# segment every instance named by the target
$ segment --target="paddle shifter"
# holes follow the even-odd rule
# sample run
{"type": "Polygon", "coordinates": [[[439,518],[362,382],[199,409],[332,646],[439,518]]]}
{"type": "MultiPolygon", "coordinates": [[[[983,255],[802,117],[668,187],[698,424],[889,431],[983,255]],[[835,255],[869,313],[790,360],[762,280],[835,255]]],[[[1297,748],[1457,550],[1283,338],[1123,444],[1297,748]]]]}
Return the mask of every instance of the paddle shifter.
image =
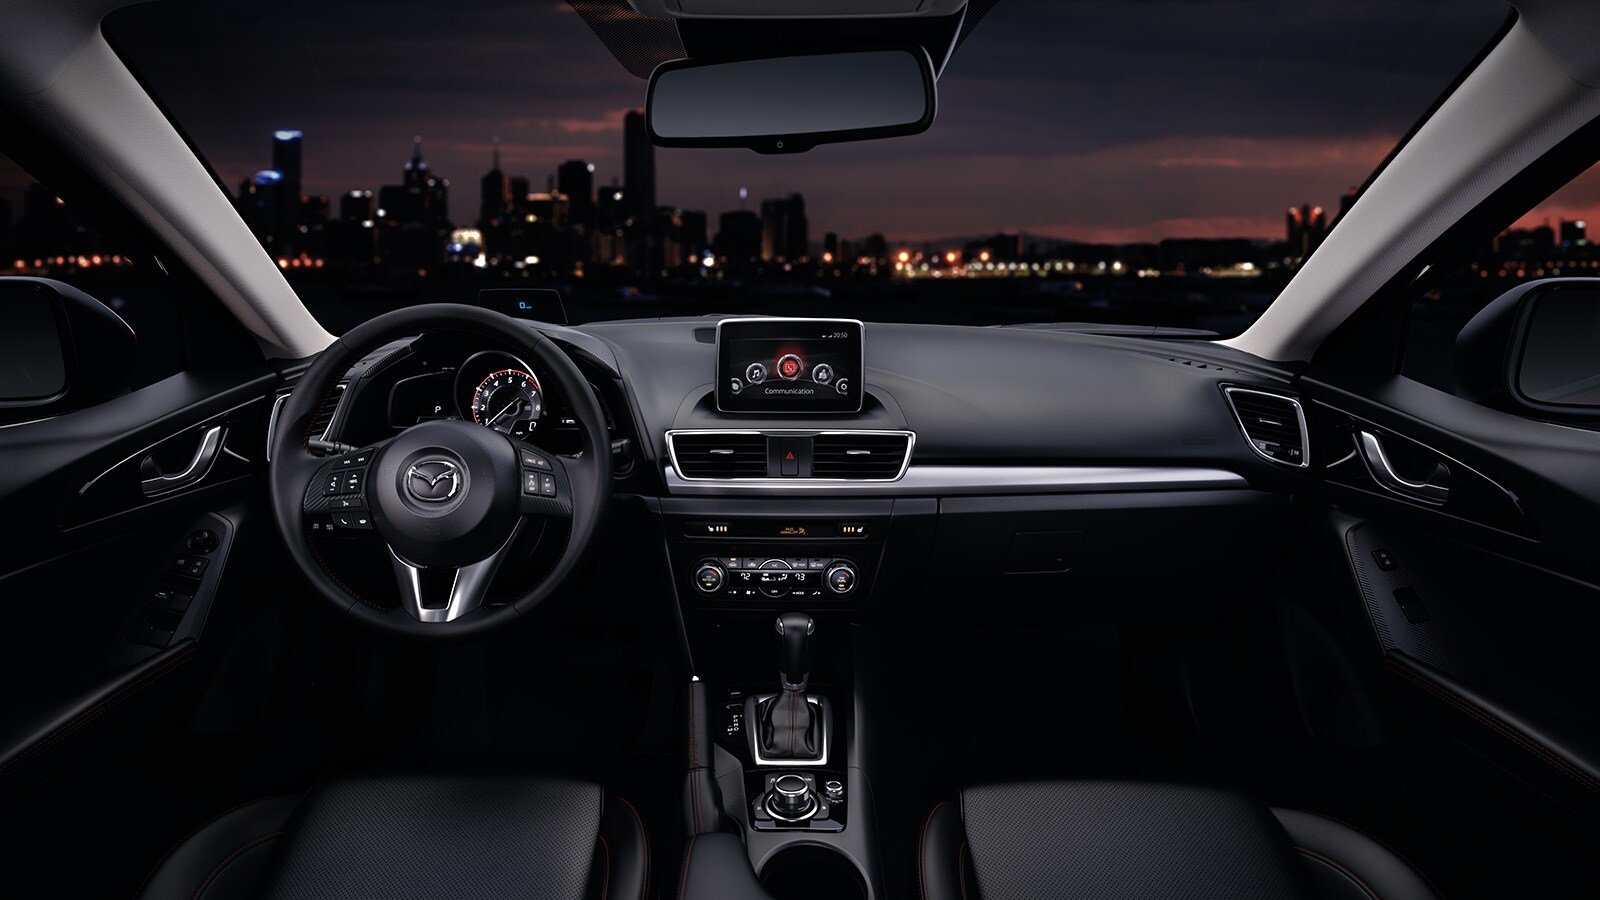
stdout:
{"type": "Polygon", "coordinates": [[[810,668],[810,640],[815,630],[814,620],[804,613],[793,612],[780,615],[775,622],[780,652],[780,690],[776,694],[750,698],[747,702],[755,708],[746,720],[756,723],[751,733],[753,755],[759,764],[818,765],[825,764],[827,755],[827,711],[824,699],[807,693],[810,668]]]}

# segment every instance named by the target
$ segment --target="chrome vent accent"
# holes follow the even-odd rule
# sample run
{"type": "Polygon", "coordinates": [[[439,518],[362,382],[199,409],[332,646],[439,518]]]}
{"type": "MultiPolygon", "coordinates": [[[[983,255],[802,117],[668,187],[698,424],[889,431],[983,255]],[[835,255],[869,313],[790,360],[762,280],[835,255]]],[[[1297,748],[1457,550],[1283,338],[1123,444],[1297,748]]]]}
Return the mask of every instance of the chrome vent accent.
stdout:
{"type": "Polygon", "coordinates": [[[717,479],[740,478],[764,478],[768,475],[767,437],[760,433],[719,432],[715,433],[690,433],[673,435],[671,449],[678,472],[686,478],[717,479]]]}
{"type": "Polygon", "coordinates": [[[839,434],[821,434],[814,439],[812,461],[812,478],[886,480],[897,478],[905,467],[910,447],[910,436],[902,433],[870,434],[865,433],[843,433],[839,434]]]}
{"type": "Polygon", "coordinates": [[[1276,463],[1301,468],[1308,466],[1308,433],[1303,409],[1298,400],[1292,397],[1251,389],[1227,386],[1223,389],[1248,443],[1257,454],[1276,463]]]}

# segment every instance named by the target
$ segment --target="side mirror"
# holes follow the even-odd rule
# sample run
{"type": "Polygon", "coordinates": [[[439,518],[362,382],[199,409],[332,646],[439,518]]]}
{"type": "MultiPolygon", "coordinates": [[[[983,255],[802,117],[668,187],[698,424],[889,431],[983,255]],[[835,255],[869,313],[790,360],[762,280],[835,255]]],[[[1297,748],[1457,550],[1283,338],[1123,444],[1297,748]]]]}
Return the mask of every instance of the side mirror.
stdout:
{"type": "Polygon", "coordinates": [[[1511,289],[1484,308],[1463,328],[1456,341],[1455,364],[1459,394],[1469,399],[1508,411],[1536,413],[1553,418],[1592,419],[1600,421],[1600,278],[1562,278],[1536,281],[1511,289]]]}
{"type": "Polygon", "coordinates": [[[663,63],[651,75],[646,104],[648,129],[655,144],[665,147],[743,147],[766,153],[804,152],[821,143],[857,141],[920,133],[932,125],[937,105],[934,72],[927,52],[919,48],[846,52],[718,62],[698,62],[687,59],[663,63]]]}
{"type": "Polygon", "coordinates": [[[49,279],[28,277],[0,277],[0,380],[0,423],[11,423],[80,408],[127,391],[134,368],[135,334],[123,319],[94,298],[66,284],[49,279]]]}

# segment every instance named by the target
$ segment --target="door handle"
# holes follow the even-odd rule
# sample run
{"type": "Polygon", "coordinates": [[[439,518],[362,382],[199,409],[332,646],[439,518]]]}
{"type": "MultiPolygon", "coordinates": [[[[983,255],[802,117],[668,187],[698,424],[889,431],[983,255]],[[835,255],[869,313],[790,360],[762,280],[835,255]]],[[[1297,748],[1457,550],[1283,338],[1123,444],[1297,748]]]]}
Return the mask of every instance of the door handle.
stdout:
{"type": "MultiPolygon", "coordinates": [[[[182,489],[197,483],[209,473],[223,446],[225,431],[222,425],[214,425],[205,430],[192,458],[181,471],[171,474],[157,474],[141,479],[141,488],[145,496],[152,497],[182,489]]],[[[153,456],[147,456],[141,464],[141,471],[152,471],[156,468],[153,456]]]]}
{"type": "Polygon", "coordinates": [[[1378,483],[1390,491],[1408,498],[1435,505],[1443,505],[1449,497],[1449,486],[1435,482],[1441,474],[1448,480],[1449,470],[1442,462],[1436,463],[1434,472],[1424,481],[1415,481],[1405,478],[1396,471],[1378,435],[1368,430],[1357,430],[1355,435],[1357,447],[1371,474],[1378,483]]]}

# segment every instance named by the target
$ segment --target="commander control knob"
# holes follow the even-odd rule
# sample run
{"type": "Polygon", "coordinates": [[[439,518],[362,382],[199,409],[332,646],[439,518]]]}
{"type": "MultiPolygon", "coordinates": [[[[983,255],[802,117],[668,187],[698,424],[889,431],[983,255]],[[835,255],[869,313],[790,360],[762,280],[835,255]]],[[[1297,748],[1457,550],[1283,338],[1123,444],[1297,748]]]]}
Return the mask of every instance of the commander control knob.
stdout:
{"type": "Polygon", "coordinates": [[[826,569],[824,577],[825,584],[830,592],[837,595],[844,595],[849,593],[855,588],[857,581],[857,572],[851,564],[844,562],[835,562],[826,569]]]}
{"type": "Polygon", "coordinates": [[[813,811],[816,802],[811,784],[805,777],[795,774],[784,774],[774,780],[767,799],[768,811],[776,819],[793,821],[801,819],[813,811]]]}
{"type": "Polygon", "coordinates": [[[711,594],[720,590],[726,582],[726,570],[722,565],[716,562],[708,561],[701,564],[694,575],[695,586],[704,593],[711,594]]]}

